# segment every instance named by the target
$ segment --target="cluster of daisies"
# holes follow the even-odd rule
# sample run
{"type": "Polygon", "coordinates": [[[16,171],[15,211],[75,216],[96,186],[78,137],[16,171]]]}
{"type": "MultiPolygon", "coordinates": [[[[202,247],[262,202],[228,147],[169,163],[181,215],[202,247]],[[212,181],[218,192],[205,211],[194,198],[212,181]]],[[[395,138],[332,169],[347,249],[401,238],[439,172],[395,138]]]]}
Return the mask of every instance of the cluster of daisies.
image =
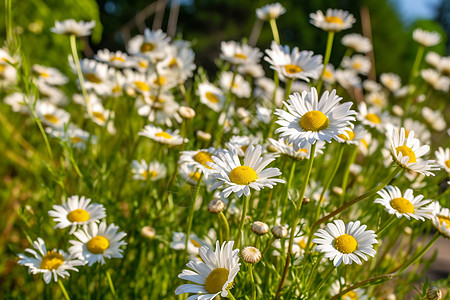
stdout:
{"type": "Polygon", "coordinates": [[[73,234],[77,240],[70,240],[71,246],[68,253],[61,249],[48,250],[43,239],[39,238],[33,242],[33,249],[27,249],[24,251],[33,256],[19,253],[19,264],[27,266],[31,274],[38,274],[42,273],[45,283],[51,283],[52,276],[56,283],[58,276],[63,278],[70,276],[69,271],[79,271],[76,267],[86,265],[91,266],[97,262],[105,265],[105,258],[121,258],[123,249],[119,248],[127,243],[122,240],[127,234],[123,232],[118,232],[119,227],[112,224],[107,225],[102,219],[106,218],[105,209],[103,205],[95,203],[91,203],[91,199],[88,199],[83,196],[71,196],[61,205],[53,205],[53,209],[48,212],[56,224],[54,228],[64,229],[70,227],[69,234],[73,234]]]}

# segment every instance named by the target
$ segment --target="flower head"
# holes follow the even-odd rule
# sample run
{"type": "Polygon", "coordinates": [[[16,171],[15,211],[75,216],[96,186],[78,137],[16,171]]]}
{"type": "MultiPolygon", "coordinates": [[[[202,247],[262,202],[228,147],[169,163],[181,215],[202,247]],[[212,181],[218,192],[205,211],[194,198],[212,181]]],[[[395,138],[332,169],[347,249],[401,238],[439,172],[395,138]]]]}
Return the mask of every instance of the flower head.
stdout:
{"type": "Polygon", "coordinates": [[[78,21],[78,22],[73,19],[70,19],[59,22],[60,21],[55,21],[55,26],[50,29],[53,32],[58,34],[67,35],[74,35],[78,37],[82,37],[91,35],[91,31],[95,26],[95,20],[92,20],[88,22],[80,21],[78,21]]]}
{"type": "Polygon", "coordinates": [[[278,17],[286,12],[286,9],[279,3],[271,3],[273,4],[268,4],[260,8],[256,9],[256,12],[257,18],[263,21],[267,21],[271,19],[277,19],[278,17]]]}
{"type": "Polygon", "coordinates": [[[424,30],[420,28],[413,30],[413,39],[417,42],[423,46],[428,47],[430,47],[436,45],[440,42],[441,38],[440,34],[437,32],[432,32],[424,30]]]}
{"type": "Polygon", "coordinates": [[[322,11],[319,10],[315,13],[311,13],[310,16],[311,20],[310,21],[313,25],[322,29],[326,31],[337,32],[347,29],[351,28],[353,23],[356,21],[352,14],[347,11],[342,10],[338,9],[327,9],[325,16],[322,11]]]}

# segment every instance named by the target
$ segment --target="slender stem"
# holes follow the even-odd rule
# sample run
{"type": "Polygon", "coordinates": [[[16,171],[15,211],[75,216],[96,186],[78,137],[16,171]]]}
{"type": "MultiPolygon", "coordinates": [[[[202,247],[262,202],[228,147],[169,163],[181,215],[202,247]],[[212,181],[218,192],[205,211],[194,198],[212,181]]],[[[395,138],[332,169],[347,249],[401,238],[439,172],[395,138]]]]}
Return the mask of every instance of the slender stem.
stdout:
{"type": "Polygon", "coordinates": [[[244,197],[244,200],[242,213],[240,222],[238,230],[238,233],[236,237],[237,243],[237,247],[238,249],[241,245],[243,238],[243,232],[242,232],[245,221],[248,208],[248,203],[251,196],[250,193],[248,196],[244,197]]]}
{"type": "Polygon", "coordinates": [[[219,128],[216,133],[215,138],[215,145],[217,148],[220,144],[221,138],[225,124],[226,121],[228,116],[229,110],[230,104],[231,106],[232,96],[232,90],[238,70],[236,66],[235,67],[233,73],[232,79],[227,93],[226,102],[225,102],[223,110],[219,113],[219,119],[223,112],[224,114],[225,112],[225,117],[223,122],[221,123],[223,124],[219,124],[219,128]]]}
{"type": "Polygon", "coordinates": [[[76,36],[74,35],[70,35],[70,43],[72,55],[76,69],[76,71],[80,85],[80,88],[82,92],[85,102],[87,111],[90,118],[92,117],[92,109],[90,104],[90,100],[85,88],[84,84],[84,80],[78,55],[76,43],[76,36]]]}
{"type": "Polygon", "coordinates": [[[228,290],[228,298],[233,299],[231,300],[236,300],[234,296],[232,295],[231,291],[228,290]]]}
{"type": "Polygon", "coordinates": [[[330,176],[324,186],[322,191],[318,202],[316,211],[315,218],[314,220],[318,220],[320,216],[320,211],[322,200],[324,196],[335,176],[339,167],[344,151],[345,147],[345,143],[340,145],[339,154],[338,152],[336,163],[330,175],[330,176]]]}
{"type": "Polygon", "coordinates": [[[58,284],[61,289],[62,293],[63,293],[64,297],[66,300],[70,300],[70,298],[63,284],[61,278],[59,281],[58,279],[58,284]]]}
{"type": "Polygon", "coordinates": [[[409,80],[410,84],[411,82],[411,81],[415,79],[418,75],[419,66],[423,56],[425,48],[423,45],[419,45],[414,62],[411,72],[409,80]]]}
{"type": "Polygon", "coordinates": [[[328,64],[330,59],[333,42],[335,32],[331,31],[328,32],[328,33],[326,49],[324,60],[324,66],[317,85],[317,91],[319,95],[321,90],[321,89],[323,81],[323,76],[325,72],[326,67],[328,64]]]}
{"type": "Polygon", "coordinates": [[[286,99],[284,100],[288,99],[290,94],[293,81],[293,78],[289,78],[288,80],[287,78],[285,93],[284,99],[286,99]]]}
{"type": "Polygon", "coordinates": [[[434,198],[436,202],[438,200],[449,193],[450,193],[450,187],[446,187],[448,188],[442,193],[434,198]]]}
{"type": "Polygon", "coordinates": [[[389,221],[384,224],[385,225],[381,227],[381,228],[377,230],[376,234],[379,238],[380,237],[382,233],[398,219],[395,214],[391,216],[389,221]]]}
{"type": "Polygon", "coordinates": [[[271,114],[272,118],[269,127],[268,138],[270,138],[273,136],[276,118],[276,116],[274,115],[276,107],[276,98],[277,92],[279,85],[279,78],[278,73],[276,70],[274,73],[274,79],[275,87],[273,92],[272,103],[272,110],[271,114]]]}
{"type": "Polygon", "coordinates": [[[327,272],[323,278],[319,283],[314,290],[311,295],[316,295],[317,293],[326,281],[328,280],[332,273],[336,268],[333,264],[331,264],[327,271],[327,272]]]}
{"type": "Polygon", "coordinates": [[[343,176],[342,183],[342,188],[343,192],[342,192],[340,205],[342,205],[345,198],[346,191],[347,187],[350,170],[350,166],[352,165],[355,160],[357,153],[357,146],[353,145],[352,144],[352,148],[350,151],[349,157],[347,161],[343,176]]]}
{"type": "Polygon", "coordinates": [[[429,250],[429,249],[440,236],[438,231],[435,235],[421,251],[414,257],[410,260],[406,262],[403,266],[398,269],[398,271],[395,271],[385,274],[369,278],[359,282],[343,290],[339,293],[331,298],[330,300],[340,299],[340,295],[341,296],[355,289],[370,283],[380,280],[386,279],[390,279],[399,275],[410,266],[422,257],[425,252],[429,250]]]}
{"type": "Polygon", "coordinates": [[[252,288],[252,300],[256,300],[256,287],[253,274],[253,264],[250,263],[249,266],[249,271],[250,277],[252,288]]]}
{"type": "Polygon", "coordinates": [[[223,213],[224,212],[220,212],[218,215],[220,220],[221,220],[222,224],[224,224],[225,229],[225,233],[226,241],[229,241],[230,239],[230,232],[229,225],[227,219],[223,213]]]}
{"type": "Polygon", "coordinates": [[[45,146],[46,144],[47,151],[51,159],[53,160],[53,154],[48,138],[46,133],[38,116],[36,113],[35,109],[27,104],[32,114],[33,118],[37,125],[42,136],[44,140],[45,146]]]}
{"type": "Polygon", "coordinates": [[[108,270],[106,270],[106,274],[110,289],[113,296],[115,298],[117,297],[116,294],[113,282],[112,281],[111,276],[108,270]]]}
{"type": "Polygon", "coordinates": [[[271,18],[269,22],[270,22],[270,24],[274,39],[278,44],[280,44],[280,40],[278,31],[276,21],[276,19],[271,18]]]}
{"type": "Polygon", "coordinates": [[[386,186],[401,170],[402,172],[402,166],[398,166],[381,184],[362,195],[357,197],[354,199],[348,202],[336,210],[327,215],[315,222],[311,228],[308,239],[307,245],[305,249],[305,255],[308,255],[309,248],[311,244],[312,236],[315,231],[319,225],[353,205],[361,201],[370,197],[386,186]]]}
{"type": "Polygon", "coordinates": [[[254,46],[255,46],[259,38],[264,22],[261,20],[257,18],[256,19],[254,24],[250,35],[248,44],[253,47],[254,46]]]}
{"type": "Polygon", "coordinates": [[[195,190],[195,194],[191,208],[189,215],[188,224],[185,241],[185,247],[186,253],[188,250],[188,246],[189,238],[192,226],[195,209],[196,198],[197,199],[198,198],[201,187],[202,182],[204,173],[202,172],[196,186],[195,190]]]}
{"type": "Polygon", "coordinates": [[[282,203],[281,225],[282,224],[284,224],[283,221],[285,217],[285,211],[287,206],[287,202],[289,197],[289,190],[292,184],[293,179],[297,160],[294,160],[292,163],[290,173],[287,184],[285,196],[282,203]]]}
{"type": "Polygon", "coordinates": [[[261,256],[263,259],[264,255],[270,247],[275,240],[276,239],[273,235],[272,237],[268,242],[266,246],[262,252],[261,251],[261,256]]]}
{"type": "Polygon", "coordinates": [[[313,264],[313,268],[309,275],[308,279],[307,280],[308,284],[307,286],[307,290],[309,290],[310,289],[312,284],[314,281],[315,275],[317,271],[318,267],[323,256],[323,253],[321,253],[318,258],[317,261],[313,264]]]}
{"type": "Polygon", "coordinates": [[[279,299],[281,295],[281,291],[283,287],[287,277],[290,264],[290,260],[296,228],[299,218],[299,214],[301,210],[306,187],[308,183],[311,172],[314,159],[315,152],[316,146],[315,142],[311,147],[309,161],[308,160],[307,170],[305,178],[305,182],[303,183],[298,201],[298,205],[295,212],[294,211],[293,220],[290,230],[289,244],[288,249],[286,261],[283,273],[274,299],[279,299]]]}

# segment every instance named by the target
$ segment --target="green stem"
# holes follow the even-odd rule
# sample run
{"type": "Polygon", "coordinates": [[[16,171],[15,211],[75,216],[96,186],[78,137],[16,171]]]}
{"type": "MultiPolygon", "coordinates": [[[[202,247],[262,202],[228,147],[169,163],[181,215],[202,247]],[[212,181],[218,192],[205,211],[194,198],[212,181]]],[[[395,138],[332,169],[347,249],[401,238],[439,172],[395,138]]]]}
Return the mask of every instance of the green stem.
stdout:
{"type": "Polygon", "coordinates": [[[285,93],[284,99],[286,99],[284,100],[288,99],[290,94],[293,81],[293,78],[289,78],[288,80],[287,78],[285,93]]]}
{"type": "Polygon", "coordinates": [[[409,84],[410,83],[418,76],[418,72],[421,61],[424,53],[425,47],[421,45],[419,45],[414,62],[411,72],[409,80],[409,84]]]}
{"type": "Polygon", "coordinates": [[[391,216],[389,221],[387,221],[380,229],[379,228],[375,234],[379,237],[380,237],[382,233],[398,219],[395,214],[391,216]]]}
{"type": "Polygon", "coordinates": [[[274,74],[274,79],[275,87],[273,92],[272,103],[272,112],[271,114],[272,118],[269,127],[268,138],[271,138],[273,135],[275,127],[276,117],[274,114],[277,107],[276,106],[276,96],[279,85],[279,77],[277,71],[275,71],[274,74]]]}
{"type": "Polygon", "coordinates": [[[220,144],[221,138],[225,124],[226,120],[227,120],[229,111],[229,107],[231,106],[232,96],[232,90],[238,70],[236,66],[235,67],[233,73],[232,79],[227,93],[226,102],[225,102],[223,110],[220,112],[218,117],[220,118],[221,114],[225,111],[225,116],[224,120],[222,124],[219,124],[219,128],[216,133],[215,138],[215,147],[218,147],[220,144]]]}
{"type": "Polygon", "coordinates": [[[219,218],[224,225],[225,227],[226,236],[225,234],[226,240],[227,241],[231,240],[230,239],[230,232],[229,225],[227,219],[223,213],[224,212],[221,212],[218,214],[219,218]]]}
{"type": "Polygon", "coordinates": [[[45,146],[46,144],[47,151],[51,159],[53,160],[53,154],[48,138],[46,133],[39,118],[36,113],[35,109],[34,108],[27,104],[32,114],[33,118],[37,125],[42,136],[44,140],[45,146]]]}
{"type": "Polygon", "coordinates": [[[252,288],[252,300],[256,300],[256,287],[253,274],[253,264],[250,263],[249,266],[249,271],[250,277],[252,288]]]}
{"type": "Polygon", "coordinates": [[[85,88],[84,84],[84,80],[78,55],[76,43],[76,36],[74,35],[70,35],[70,43],[72,55],[75,65],[78,78],[80,84],[80,88],[82,92],[85,102],[87,111],[90,118],[92,117],[92,111],[90,103],[90,100],[85,88]]]}
{"type": "Polygon", "coordinates": [[[278,31],[276,21],[276,19],[271,18],[269,22],[270,24],[273,35],[275,41],[280,45],[280,40],[278,31]]]}
{"type": "Polygon", "coordinates": [[[323,76],[325,72],[326,67],[328,64],[330,59],[333,42],[335,32],[331,31],[328,32],[328,33],[326,49],[324,60],[324,66],[317,85],[317,93],[320,94],[321,89],[323,81],[323,76]]]}
{"type": "Polygon", "coordinates": [[[234,296],[232,295],[231,291],[228,290],[228,298],[233,299],[231,300],[236,300],[234,296]]]}
{"type": "Polygon", "coordinates": [[[330,176],[324,186],[317,204],[317,207],[315,216],[314,220],[318,220],[320,216],[320,211],[322,200],[324,196],[335,176],[339,167],[344,151],[345,147],[345,144],[341,144],[339,152],[337,158],[336,163],[330,175],[330,176]]]}
{"type": "Polygon", "coordinates": [[[185,241],[185,250],[187,253],[188,247],[189,238],[192,226],[195,209],[195,206],[196,200],[198,197],[200,191],[204,173],[202,172],[196,186],[195,194],[191,208],[189,215],[188,224],[185,241]]]}
{"type": "Polygon", "coordinates": [[[293,179],[297,160],[294,160],[292,163],[289,178],[287,183],[285,196],[282,203],[282,209],[281,220],[281,224],[284,224],[283,221],[285,218],[285,211],[287,206],[287,202],[289,197],[289,190],[292,184],[293,179]]]}
{"type": "Polygon", "coordinates": [[[268,242],[265,248],[264,249],[261,253],[261,260],[264,256],[264,255],[270,247],[275,240],[276,239],[273,235],[272,237],[268,242]]]}
{"type": "Polygon", "coordinates": [[[112,281],[111,276],[108,270],[106,270],[106,274],[110,289],[113,296],[115,298],[117,297],[116,294],[113,282],[112,281]]]}
{"type": "Polygon", "coordinates": [[[343,176],[342,183],[342,188],[343,192],[342,192],[340,205],[342,205],[344,201],[347,187],[350,170],[350,166],[352,165],[355,160],[357,153],[357,146],[353,145],[352,144],[352,148],[350,151],[349,157],[347,161],[343,176]]]}
{"type": "Polygon", "coordinates": [[[317,143],[314,143],[311,147],[309,161],[308,160],[307,171],[305,177],[305,181],[302,186],[299,199],[298,200],[298,205],[295,212],[294,211],[293,220],[290,230],[289,244],[288,249],[286,261],[283,273],[274,299],[279,299],[281,295],[281,291],[283,287],[287,277],[290,264],[290,261],[296,227],[299,219],[299,214],[301,210],[306,187],[308,183],[311,172],[314,159],[315,151],[317,143]]]}
{"type": "Polygon", "coordinates": [[[70,300],[70,298],[63,284],[61,278],[59,281],[58,279],[58,284],[61,289],[62,293],[63,293],[64,297],[66,300],[70,300]]]}
{"type": "Polygon", "coordinates": [[[235,239],[237,240],[237,247],[235,248],[239,248],[241,245],[243,241],[243,232],[242,232],[246,217],[247,213],[249,200],[251,196],[250,193],[248,196],[244,197],[244,200],[242,213],[237,235],[235,239]]]}
{"type": "Polygon", "coordinates": [[[316,295],[317,293],[323,285],[329,278],[331,275],[331,273],[337,268],[332,264],[331,264],[327,271],[327,272],[323,278],[319,283],[314,290],[311,295],[316,295]]]}

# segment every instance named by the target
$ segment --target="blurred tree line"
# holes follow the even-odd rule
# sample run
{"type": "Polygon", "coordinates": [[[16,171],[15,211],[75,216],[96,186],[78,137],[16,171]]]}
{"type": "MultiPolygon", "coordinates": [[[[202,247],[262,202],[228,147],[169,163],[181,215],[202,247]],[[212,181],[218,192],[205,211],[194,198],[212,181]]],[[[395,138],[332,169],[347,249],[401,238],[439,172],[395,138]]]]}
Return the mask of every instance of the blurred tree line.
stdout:
{"type": "MultiPolygon", "coordinates": [[[[377,74],[390,71],[400,74],[403,78],[407,77],[418,46],[412,41],[412,30],[417,27],[440,32],[443,37],[443,42],[433,48],[443,56],[449,48],[445,32],[450,33],[449,17],[450,13],[450,1],[445,0],[437,7],[435,20],[423,20],[415,22],[412,27],[406,27],[392,5],[388,0],[324,0],[307,1],[290,0],[281,2],[286,8],[286,13],[279,18],[277,22],[282,43],[323,54],[326,42],[326,33],[309,23],[309,14],[318,10],[324,11],[328,8],[339,8],[350,11],[357,20],[352,29],[337,34],[331,62],[335,65],[339,63],[345,49],[337,44],[343,35],[353,32],[362,33],[361,7],[368,7],[374,47],[375,63],[377,74]]],[[[16,31],[22,40],[23,50],[30,58],[31,62],[55,66],[64,70],[68,69],[67,56],[69,50],[67,38],[49,32],[55,21],[70,18],[78,20],[87,20],[94,19],[98,23],[90,40],[85,46],[85,56],[92,56],[97,49],[126,50],[121,32],[125,24],[131,24],[131,36],[143,32],[133,25],[133,17],[153,3],[145,0],[30,0],[24,1],[12,0],[13,14],[16,31]]],[[[255,9],[271,2],[266,0],[243,1],[239,0],[178,0],[180,4],[177,32],[177,37],[192,41],[197,64],[203,66],[208,70],[214,70],[214,60],[219,54],[221,41],[248,39],[256,18],[255,9]]],[[[257,46],[262,50],[269,47],[272,37],[269,24],[265,23],[257,46]]],[[[166,31],[171,1],[167,1],[162,28],[166,31]]],[[[144,20],[147,27],[152,28],[153,15],[144,20]]],[[[6,25],[2,21],[0,27],[4,39],[6,25]]]]}

